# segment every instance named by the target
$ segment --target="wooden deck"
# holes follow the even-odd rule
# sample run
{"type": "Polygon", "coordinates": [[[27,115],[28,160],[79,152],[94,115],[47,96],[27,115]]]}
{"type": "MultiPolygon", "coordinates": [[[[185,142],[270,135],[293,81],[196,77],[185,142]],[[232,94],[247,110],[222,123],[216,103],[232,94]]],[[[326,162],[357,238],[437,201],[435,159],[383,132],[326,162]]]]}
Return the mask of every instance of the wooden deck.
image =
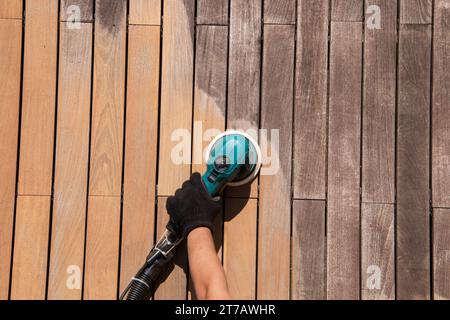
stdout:
{"type": "MultiPolygon", "coordinates": [[[[166,223],[165,200],[194,171],[202,170],[202,164],[176,164],[170,159],[174,148],[173,131],[181,128],[198,135],[210,128],[269,129],[268,139],[260,137],[260,143],[279,141],[279,148],[272,148],[272,160],[279,162],[280,169],[273,175],[263,175],[249,187],[227,192],[224,202],[223,224],[218,225],[215,235],[233,298],[247,299],[450,299],[450,0],[41,0],[0,0],[0,299],[115,299],[134,274],[166,223]],[[381,14],[381,29],[373,28],[377,12],[381,14]],[[279,137],[270,136],[270,129],[278,129],[279,137]],[[73,20],[79,12],[80,24],[73,20]]],[[[193,299],[185,251],[180,251],[173,272],[155,294],[155,299],[193,299]]],[[[194,138],[186,156],[195,160],[208,141],[194,138]]]]}

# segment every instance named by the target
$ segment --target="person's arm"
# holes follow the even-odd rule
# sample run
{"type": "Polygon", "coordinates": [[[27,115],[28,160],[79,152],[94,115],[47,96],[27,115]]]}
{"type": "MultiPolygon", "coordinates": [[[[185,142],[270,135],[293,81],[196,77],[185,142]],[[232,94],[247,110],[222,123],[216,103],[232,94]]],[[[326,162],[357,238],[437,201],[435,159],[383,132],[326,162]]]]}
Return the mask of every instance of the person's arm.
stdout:
{"type": "Polygon", "coordinates": [[[226,279],[223,268],[216,253],[212,235],[210,229],[203,227],[192,230],[189,234],[187,239],[189,266],[190,273],[194,284],[195,291],[199,300],[229,300],[230,296],[228,290],[226,279]]]}

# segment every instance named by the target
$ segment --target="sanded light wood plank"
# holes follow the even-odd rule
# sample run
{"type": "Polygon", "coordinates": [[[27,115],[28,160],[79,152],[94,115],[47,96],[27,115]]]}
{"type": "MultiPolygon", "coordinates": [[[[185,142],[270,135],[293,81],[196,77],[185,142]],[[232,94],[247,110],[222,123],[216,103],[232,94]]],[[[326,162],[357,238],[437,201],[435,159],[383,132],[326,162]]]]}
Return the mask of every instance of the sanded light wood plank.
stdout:
{"type": "Polygon", "coordinates": [[[360,293],[359,283],[360,263],[360,232],[359,201],[360,161],[361,95],[362,29],[361,23],[331,23],[330,83],[329,122],[328,173],[327,250],[327,291],[329,299],[359,299],[360,293]]]}
{"type": "Polygon", "coordinates": [[[158,122],[159,68],[160,36],[160,26],[130,26],[128,38],[128,63],[127,102],[124,183],[124,195],[122,227],[121,273],[120,278],[122,291],[141,266],[153,243],[155,216],[155,193],[157,150],[158,122]]]}
{"type": "Polygon", "coordinates": [[[18,142],[18,128],[20,108],[19,102],[20,98],[21,64],[22,30],[22,25],[21,21],[8,20],[0,20],[0,52],[2,52],[0,59],[0,106],[0,153],[2,157],[0,164],[0,274],[0,300],[6,300],[8,295],[10,276],[11,248],[14,209],[18,142]]]}
{"type": "Polygon", "coordinates": [[[448,1],[440,0],[435,2],[434,32],[433,68],[433,104],[432,108],[433,114],[432,128],[433,132],[432,153],[432,168],[433,172],[432,183],[432,198],[434,207],[450,207],[450,71],[450,34],[449,30],[450,26],[450,4],[448,1]]]}
{"type": "Polygon", "coordinates": [[[126,0],[113,1],[97,0],[96,8],[94,58],[93,101],[91,137],[91,149],[89,194],[97,196],[119,196],[121,193],[123,137],[124,103],[126,31],[126,0]]]}
{"type": "Polygon", "coordinates": [[[224,248],[223,263],[227,279],[227,282],[230,294],[233,299],[247,299],[252,300],[256,298],[255,288],[256,276],[256,261],[257,239],[257,199],[226,199],[225,204],[224,248]]]}
{"type": "Polygon", "coordinates": [[[69,21],[70,23],[85,22],[93,22],[93,14],[94,0],[61,0],[60,9],[60,21],[65,21],[63,22],[69,21]]]}
{"type": "Polygon", "coordinates": [[[86,241],[84,287],[83,299],[87,300],[117,300],[118,265],[119,259],[120,218],[120,197],[108,197],[90,196],[88,202],[87,232],[86,241]]]}
{"type": "Polygon", "coordinates": [[[161,25],[161,0],[129,0],[129,24],[155,25],[161,25]]]}
{"type": "Polygon", "coordinates": [[[434,290],[434,294],[433,298],[437,300],[450,300],[450,209],[435,209],[433,212],[433,270],[434,290]]]}
{"type": "Polygon", "coordinates": [[[384,204],[362,204],[361,211],[361,261],[361,286],[361,298],[365,300],[391,300],[395,298],[395,271],[394,214],[394,205],[384,204]]]}
{"type": "Polygon", "coordinates": [[[228,20],[229,0],[197,0],[197,24],[228,25],[228,20]]]}
{"type": "Polygon", "coordinates": [[[432,20],[432,0],[400,0],[400,24],[431,24],[432,20]]]}
{"type": "Polygon", "coordinates": [[[264,0],[264,23],[269,24],[295,24],[296,2],[295,0],[264,0]]]}
{"type": "Polygon", "coordinates": [[[279,140],[272,135],[269,142],[272,160],[278,163],[280,167],[269,175],[262,175],[260,179],[260,187],[258,247],[258,299],[289,299],[289,293],[290,246],[291,194],[292,132],[294,70],[295,54],[294,50],[295,36],[295,27],[290,25],[265,25],[264,30],[264,37],[262,91],[262,104],[261,119],[263,128],[279,130],[279,140]]]}
{"type": "Polygon", "coordinates": [[[225,127],[226,92],[228,33],[228,28],[224,26],[197,26],[197,33],[196,64],[195,81],[194,111],[193,160],[192,171],[204,172],[206,164],[204,160],[204,152],[210,141],[218,134],[224,131],[225,127]]]}
{"type": "Polygon", "coordinates": [[[158,196],[169,196],[189,177],[191,158],[191,144],[189,139],[191,135],[192,118],[194,55],[194,28],[195,0],[182,0],[178,1],[164,1],[164,10],[163,47],[162,60],[161,119],[160,139],[158,185],[158,196]]]}
{"type": "MultiPolygon", "coordinates": [[[[231,0],[230,25],[230,42],[228,88],[227,129],[238,129],[246,131],[256,139],[258,138],[259,117],[261,68],[260,64],[261,50],[261,34],[262,2],[259,0],[231,0]]],[[[226,195],[230,197],[247,197],[248,193],[252,197],[257,197],[258,193],[257,186],[257,179],[251,185],[249,191],[249,186],[234,188],[230,188],[226,191],[226,195]]]]}
{"type": "Polygon", "coordinates": [[[429,173],[430,109],[430,73],[431,27],[427,25],[405,25],[400,27],[399,52],[398,98],[398,110],[397,175],[397,299],[430,299],[430,261],[429,230],[430,198],[429,173]]]}
{"type": "Polygon", "coordinates": [[[364,58],[364,82],[363,125],[362,202],[394,203],[395,199],[395,124],[396,90],[397,20],[397,2],[390,0],[378,0],[376,1],[366,1],[366,6],[373,5],[379,6],[382,13],[381,24],[381,29],[374,29],[366,28],[365,33],[364,58]]]}
{"type": "Polygon", "coordinates": [[[4,18],[7,19],[22,19],[23,15],[22,11],[23,1],[24,0],[4,0],[0,1],[0,19],[4,18]]]}
{"type": "Polygon", "coordinates": [[[57,38],[58,18],[58,0],[50,0],[39,2],[27,0],[26,5],[26,16],[24,54],[22,117],[19,178],[18,193],[24,195],[51,195],[53,153],[56,83],[57,38]]]}
{"type": "Polygon", "coordinates": [[[45,300],[47,266],[47,262],[50,204],[50,196],[19,196],[17,200],[13,263],[11,283],[11,299],[16,300],[22,299],[31,300],[45,300]]]}
{"type": "Polygon", "coordinates": [[[297,49],[296,66],[295,115],[294,128],[295,132],[294,155],[294,198],[309,199],[326,199],[326,181],[327,103],[328,24],[329,0],[301,0],[298,4],[297,49]]]}
{"type": "Polygon", "coordinates": [[[60,47],[59,70],[58,104],[55,171],[55,179],[51,241],[48,299],[81,299],[81,287],[74,287],[65,285],[73,269],[83,270],[87,182],[89,144],[92,50],[92,24],[82,24],[78,30],[69,29],[63,21],[60,27],[60,47]]]}
{"type": "Polygon", "coordinates": [[[310,200],[300,201],[296,200],[293,202],[292,237],[292,264],[291,299],[309,300],[322,300],[326,299],[326,278],[325,251],[326,247],[325,212],[325,201],[316,201],[310,200]]]}
{"type": "Polygon", "coordinates": [[[331,0],[332,5],[331,18],[332,21],[341,21],[359,22],[363,21],[363,0],[331,0]]]}
{"type": "MultiPolygon", "coordinates": [[[[173,268],[168,276],[162,284],[160,285],[155,294],[155,300],[185,300],[187,297],[187,278],[185,270],[187,269],[187,257],[186,242],[184,242],[176,249],[176,253],[171,268],[173,268]]],[[[157,242],[166,230],[166,226],[169,220],[169,216],[166,210],[166,197],[158,197],[157,212],[157,242]]]]}

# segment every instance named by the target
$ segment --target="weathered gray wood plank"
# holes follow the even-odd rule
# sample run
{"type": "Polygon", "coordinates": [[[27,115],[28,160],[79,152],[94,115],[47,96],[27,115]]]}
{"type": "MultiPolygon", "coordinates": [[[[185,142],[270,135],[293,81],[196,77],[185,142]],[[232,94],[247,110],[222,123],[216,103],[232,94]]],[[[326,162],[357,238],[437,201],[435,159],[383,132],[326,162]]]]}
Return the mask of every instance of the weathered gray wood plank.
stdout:
{"type": "Polygon", "coordinates": [[[326,199],[326,169],[327,117],[328,29],[328,22],[329,0],[301,0],[298,4],[297,46],[296,63],[295,114],[294,128],[295,132],[294,155],[294,198],[301,199],[326,199]]]}
{"type": "Polygon", "coordinates": [[[361,273],[362,279],[361,298],[365,300],[390,300],[395,299],[395,247],[394,232],[395,228],[394,223],[394,205],[386,204],[362,204],[361,211],[362,229],[361,260],[361,273]]]}
{"type": "Polygon", "coordinates": [[[395,127],[396,93],[397,21],[397,1],[387,0],[379,0],[375,1],[366,1],[366,5],[378,5],[381,10],[381,29],[374,29],[366,28],[365,33],[364,58],[364,91],[363,114],[363,130],[362,201],[373,203],[394,203],[395,199],[395,127]]]}
{"type": "Polygon", "coordinates": [[[228,25],[229,4],[229,0],[197,0],[197,24],[228,25]]]}
{"type": "Polygon", "coordinates": [[[326,299],[326,267],[325,263],[326,259],[325,252],[326,248],[325,211],[325,201],[303,200],[293,200],[292,235],[292,262],[291,299],[302,300],[321,300],[326,299]]]}
{"type": "Polygon", "coordinates": [[[433,112],[432,131],[433,138],[432,147],[432,168],[433,172],[432,183],[432,198],[434,207],[446,207],[450,208],[450,106],[450,7],[448,1],[439,0],[435,2],[434,32],[433,69],[433,104],[432,108],[433,112]]]}
{"type": "Polygon", "coordinates": [[[363,0],[332,0],[331,17],[331,21],[337,21],[362,22],[363,20],[363,0]]]}
{"type": "Polygon", "coordinates": [[[264,0],[264,23],[269,24],[295,24],[296,0],[264,0]]]}
{"type": "Polygon", "coordinates": [[[60,21],[64,21],[77,22],[78,17],[80,22],[93,22],[93,14],[94,0],[61,0],[60,7],[60,21]]]}
{"type": "Polygon", "coordinates": [[[329,299],[358,299],[360,295],[359,281],[360,267],[360,224],[359,205],[360,159],[361,93],[362,35],[362,24],[357,22],[349,23],[336,22],[331,24],[330,79],[329,124],[328,169],[327,262],[327,291],[329,299]]]}
{"type": "Polygon", "coordinates": [[[432,20],[432,0],[400,0],[400,24],[431,24],[432,20]]]}
{"type": "Polygon", "coordinates": [[[267,129],[279,129],[279,141],[274,140],[275,136],[271,135],[267,144],[271,146],[272,161],[277,161],[280,169],[270,175],[261,175],[260,180],[259,225],[257,299],[289,299],[290,241],[291,197],[292,127],[293,105],[294,55],[295,27],[290,25],[265,25],[264,30],[264,39],[263,62],[261,127],[267,129]]]}
{"type": "Polygon", "coordinates": [[[433,264],[434,294],[433,298],[437,300],[450,300],[450,209],[435,209],[433,212],[433,264]]]}
{"type": "Polygon", "coordinates": [[[427,25],[402,25],[400,29],[399,52],[398,97],[397,184],[397,299],[430,299],[430,281],[429,222],[430,206],[429,181],[430,145],[430,65],[431,43],[431,27],[427,25]]]}

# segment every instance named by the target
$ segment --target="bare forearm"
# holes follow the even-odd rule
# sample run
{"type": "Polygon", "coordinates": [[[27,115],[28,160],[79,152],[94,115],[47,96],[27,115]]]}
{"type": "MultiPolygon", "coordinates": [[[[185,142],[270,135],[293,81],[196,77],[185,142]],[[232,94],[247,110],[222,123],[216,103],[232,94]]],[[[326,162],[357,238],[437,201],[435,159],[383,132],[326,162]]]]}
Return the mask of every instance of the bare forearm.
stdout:
{"type": "Polygon", "coordinates": [[[223,300],[230,299],[225,276],[222,266],[215,250],[214,244],[211,232],[208,228],[199,228],[192,231],[188,236],[187,242],[188,248],[189,267],[191,276],[193,280],[196,293],[199,299],[223,300]]]}

